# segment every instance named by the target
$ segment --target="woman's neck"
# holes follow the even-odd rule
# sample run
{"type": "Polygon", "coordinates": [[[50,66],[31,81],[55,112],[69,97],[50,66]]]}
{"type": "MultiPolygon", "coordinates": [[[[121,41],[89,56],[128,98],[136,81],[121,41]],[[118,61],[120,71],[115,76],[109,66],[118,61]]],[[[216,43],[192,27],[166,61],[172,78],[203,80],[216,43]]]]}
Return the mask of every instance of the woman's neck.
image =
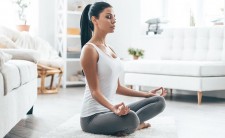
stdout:
{"type": "Polygon", "coordinates": [[[106,46],[105,40],[106,36],[106,34],[102,34],[94,32],[92,37],[90,41],[91,42],[96,44],[97,45],[102,45],[106,46]]]}

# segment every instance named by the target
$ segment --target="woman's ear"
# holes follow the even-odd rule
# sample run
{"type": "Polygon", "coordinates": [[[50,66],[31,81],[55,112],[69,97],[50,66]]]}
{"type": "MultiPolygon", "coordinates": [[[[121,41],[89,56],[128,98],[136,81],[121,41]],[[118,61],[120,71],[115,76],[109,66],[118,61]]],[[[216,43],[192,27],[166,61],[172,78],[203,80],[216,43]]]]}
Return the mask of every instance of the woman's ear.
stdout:
{"type": "Polygon", "coordinates": [[[92,23],[96,25],[97,25],[96,17],[92,16],[91,19],[92,23]]]}

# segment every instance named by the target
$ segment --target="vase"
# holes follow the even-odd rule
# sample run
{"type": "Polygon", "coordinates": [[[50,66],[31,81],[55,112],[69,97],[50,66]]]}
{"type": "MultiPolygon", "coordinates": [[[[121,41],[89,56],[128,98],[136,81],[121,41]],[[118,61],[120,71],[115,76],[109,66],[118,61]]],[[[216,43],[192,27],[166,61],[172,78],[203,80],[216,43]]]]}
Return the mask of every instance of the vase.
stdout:
{"type": "Polygon", "coordinates": [[[28,25],[17,25],[17,29],[22,32],[23,31],[29,32],[29,30],[30,26],[28,25]]]}
{"type": "Polygon", "coordinates": [[[134,61],[135,60],[138,60],[139,57],[137,56],[133,56],[134,61]]]}

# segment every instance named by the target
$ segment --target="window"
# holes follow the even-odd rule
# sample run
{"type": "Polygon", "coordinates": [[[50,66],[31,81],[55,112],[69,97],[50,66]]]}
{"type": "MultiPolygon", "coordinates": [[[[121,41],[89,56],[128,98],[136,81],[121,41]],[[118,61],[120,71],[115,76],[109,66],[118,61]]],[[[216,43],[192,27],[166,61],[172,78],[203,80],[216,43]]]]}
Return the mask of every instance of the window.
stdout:
{"type": "Polygon", "coordinates": [[[202,13],[203,15],[202,24],[207,26],[212,25],[220,25],[224,23],[224,0],[215,0],[217,1],[211,0],[204,0],[202,13]]]}
{"type": "Polygon", "coordinates": [[[141,10],[141,15],[140,13],[141,19],[141,33],[142,31],[145,35],[145,32],[147,29],[148,24],[146,23],[145,23],[148,19],[153,18],[159,18],[164,16],[163,3],[164,0],[141,0],[140,8],[141,10]]]}
{"type": "Polygon", "coordinates": [[[168,9],[167,14],[167,19],[169,20],[168,25],[171,26],[181,27],[186,26],[194,26],[195,24],[195,16],[196,12],[195,3],[196,0],[168,0],[168,6],[167,4],[168,9]]]}
{"type": "Polygon", "coordinates": [[[146,31],[148,25],[144,22],[150,18],[163,17],[163,18],[168,20],[169,22],[165,25],[168,26],[177,27],[198,26],[206,26],[219,25],[223,25],[224,23],[225,11],[224,13],[225,0],[172,0],[141,0],[141,8],[140,6],[141,12],[140,10],[141,24],[142,32],[146,31]]]}

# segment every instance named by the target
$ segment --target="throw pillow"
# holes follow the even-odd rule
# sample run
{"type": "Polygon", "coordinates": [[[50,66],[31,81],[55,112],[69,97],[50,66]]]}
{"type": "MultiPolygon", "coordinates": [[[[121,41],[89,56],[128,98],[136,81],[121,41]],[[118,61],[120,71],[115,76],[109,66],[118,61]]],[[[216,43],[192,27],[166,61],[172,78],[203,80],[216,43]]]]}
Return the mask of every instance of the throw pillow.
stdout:
{"type": "Polygon", "coordinates": [[[12,58],[12,55],[5,53],[4,52],[0,50],[0,70],[2,66],[5,62],[6,62],[12,58]]]}
{"type": "Polygon", "coordinates": [[[2,49],[1,51],[8,54],[12,55],[12,59],[21,60],[25,60],[30,61],[36,63],[38,62],[39,58],[39,53],[37,51],[30,49],[2,49]]]}
{"type": "Polygon", "coordinates": [[[16,30],[14,30],[4,26],[0,26],[0,34],[4,35],[8,38],[14,42],[17,40],[20,35],[20,32],[16,30]]]}
{"type": "Polygon", "coordinates": [[[0,48],[8,48],[12,49],[17,48],[14,42],[7,37],[3,35],[0,35],[0,48]]]}

